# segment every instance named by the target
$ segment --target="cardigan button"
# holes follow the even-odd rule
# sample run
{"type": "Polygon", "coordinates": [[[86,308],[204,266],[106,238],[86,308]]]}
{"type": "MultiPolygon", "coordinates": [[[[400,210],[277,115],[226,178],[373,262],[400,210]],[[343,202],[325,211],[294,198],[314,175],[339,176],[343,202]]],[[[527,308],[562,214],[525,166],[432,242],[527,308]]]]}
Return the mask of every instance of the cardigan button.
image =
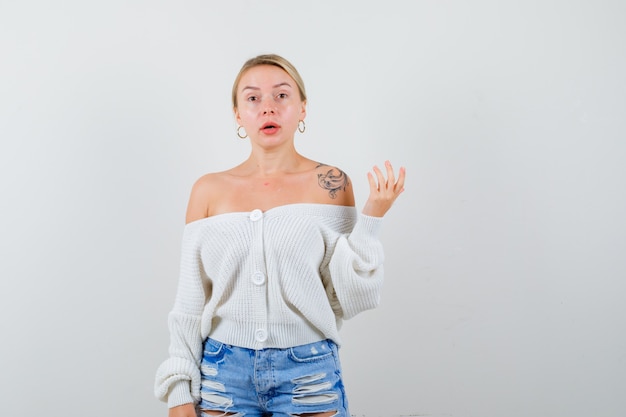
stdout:
{"type": "Polygon", "coordinates": [[[265,275],[261,272],[255,272],[252,276],[252,282],[256,285],[263,285],[265,281],[265,275]]]}
{"type": "Polygon", "coordinates": [[[261,219],[263,215],[262,211],[259,209],[254,209],[250,214],[250,219],[253,221],[257,221],[261,219]]]}
{"type": "Polygon", "coordinates": [[[255,333],[255,339],[259,342],[264,342],[267,340],[268,336],[267,331],[264,329],[257,329],[255,333]]]}

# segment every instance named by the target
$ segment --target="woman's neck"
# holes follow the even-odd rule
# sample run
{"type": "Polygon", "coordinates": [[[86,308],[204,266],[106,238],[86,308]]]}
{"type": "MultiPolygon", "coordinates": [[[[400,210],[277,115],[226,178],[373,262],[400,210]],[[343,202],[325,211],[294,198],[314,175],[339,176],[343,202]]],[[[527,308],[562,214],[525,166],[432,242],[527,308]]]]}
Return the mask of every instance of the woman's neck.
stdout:
{"type": "Polygon", "coordinates": [[[288,173],[293,173],[301,171],[307,165],[308,159],[299,154],[294,150],[289,151],[275,151],[251,152],[250,157],[238,167],[249,175],[263,178],[276,176],[288,173]]]}

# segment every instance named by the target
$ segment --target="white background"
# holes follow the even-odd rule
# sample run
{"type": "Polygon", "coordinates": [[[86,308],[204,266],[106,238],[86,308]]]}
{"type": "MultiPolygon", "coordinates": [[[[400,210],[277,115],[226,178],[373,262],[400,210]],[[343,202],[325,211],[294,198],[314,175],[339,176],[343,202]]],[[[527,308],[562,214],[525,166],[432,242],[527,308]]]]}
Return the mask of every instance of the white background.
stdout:
{"type": "Polygon", "coordinates": [[[626,43],[626,4],[622,1],[462,1],[458,0],[390,1],[1,1],[0,6],[0,326],[0,414],[8,416],[166,416],[166,406],[152,395],[154,371],[167,354],[166,316],[173,302],[185,208],[191,185],[202,173],[230,168],[248,155],[248,143],[237,138],[229,101],[231,84],[241,64],[252,55],[275,51],[292,61],[301,72],[309,93],[307,132],[296,137],[298,149],[307,156],[345,169],[354,181],[359,206],[367,197],[366,171],[387,159],[408,169],[407,190],[387,216],[382,237],[387,252],[387,277],[381,307],[344,323],[342,355],[352,414],[359,417],[424,416],[451,417],[626,416],[626,43]]]}

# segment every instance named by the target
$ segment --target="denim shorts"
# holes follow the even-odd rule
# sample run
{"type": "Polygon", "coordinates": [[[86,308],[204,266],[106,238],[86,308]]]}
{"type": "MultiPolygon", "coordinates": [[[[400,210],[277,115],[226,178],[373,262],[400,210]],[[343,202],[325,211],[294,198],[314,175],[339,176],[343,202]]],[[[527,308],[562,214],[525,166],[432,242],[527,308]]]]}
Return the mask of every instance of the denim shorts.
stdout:
{"type": "Polygon", "coordinates": [[[201,401],[198,407],[200,416],[205,417],[201,410],[220,411],[232,417],[287,417],[308,413],[336,412],[336,417],[349,417],[348,406],[342,379],[337,345],[329,339],[309,344],[283,349],[271,348],[258,350],[236,347],[209,338],[205,341],[201,370],[202,378],[201,401]]]}

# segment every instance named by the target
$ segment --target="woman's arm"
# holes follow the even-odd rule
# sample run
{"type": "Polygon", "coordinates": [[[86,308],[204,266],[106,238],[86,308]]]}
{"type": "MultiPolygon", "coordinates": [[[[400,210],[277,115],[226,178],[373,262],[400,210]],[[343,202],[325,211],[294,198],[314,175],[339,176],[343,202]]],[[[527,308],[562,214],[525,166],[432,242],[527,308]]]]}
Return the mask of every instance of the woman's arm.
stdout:
{"type": "Polygon", "coordinates": [[[173,407],[169,409],[169,417],[197,417],[194,404],[186,404],[179,406],[173,407]]]}

